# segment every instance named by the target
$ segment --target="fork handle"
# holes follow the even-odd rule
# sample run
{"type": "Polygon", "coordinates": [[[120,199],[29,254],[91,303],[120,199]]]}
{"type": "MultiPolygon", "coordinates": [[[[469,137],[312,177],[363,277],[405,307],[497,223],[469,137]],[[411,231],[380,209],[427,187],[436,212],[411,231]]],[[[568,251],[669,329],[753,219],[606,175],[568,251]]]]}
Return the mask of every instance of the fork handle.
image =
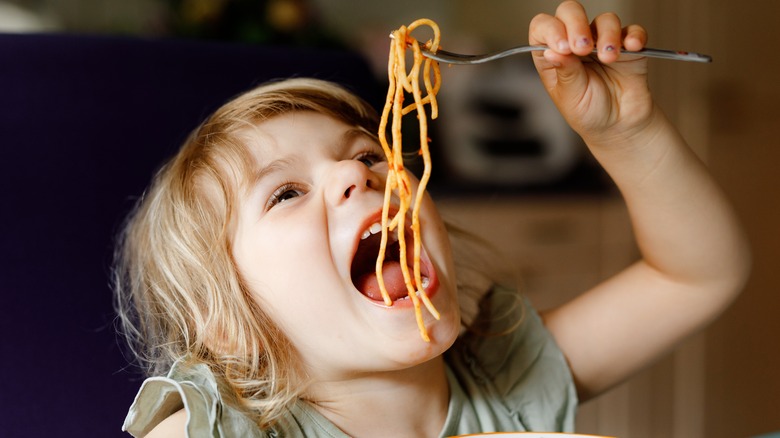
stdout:
{"type": "MultiPolygon", "coordinates": [[[[425,49],[421,50],[426,57],[442,62],[450,64],[476,64],[488,62],[498,59],[516,54],[547,50],[549,47],[542,45],[524,45],[485,55],[465,55],[439,50],[435,53],[425,49]]],[[[621,54],[633,55],[657,58],[705,63],[712,62],[712,58],[708,55],[692,52],[650,48],[645,48],[639,51],[621,51],[621,54]]],[[[594,48],[593,53],[598,53],[594,48]]]]}
{"type": "Polygon", "coordinates": [[[685,61],[689,61],[703,63],[709,63],[713,61],[711,56],[694,52],[681,51],[677,51],[662,49],[646,48],[639,51],[622,51],[621,53],[650,57],[685,61]]]}

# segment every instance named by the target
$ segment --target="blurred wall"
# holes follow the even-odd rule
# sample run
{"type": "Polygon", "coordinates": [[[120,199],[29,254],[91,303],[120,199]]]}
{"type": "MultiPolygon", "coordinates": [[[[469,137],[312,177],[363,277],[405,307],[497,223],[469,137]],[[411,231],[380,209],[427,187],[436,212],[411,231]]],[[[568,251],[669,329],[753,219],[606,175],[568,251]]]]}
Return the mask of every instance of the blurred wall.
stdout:
{"type": "Polygon", "coordinates": [[[709,13],[712,50],[719,61],[714,66],[709,86],[711,127],[710,165],[736,204],[745,224],[754,249],[754,273],[744,294],[708,332],[707,365],[707,434],[713,437],[724,437],[780,431],[780,283],[780,175],[776,169],[780,159],[780,79],[780,59],[767,48],[780,46],[780,3],[772,0],[752,0],[745,2],[713,2],[709,13]]]}
{"type": "Polygon", "coordinates": [[[162,2],[158,0],[134,0],[130,1],[114,0],[5,0],[9,3],[22,7],[39,15],[55,21],[61,29],[85,32],[135,33],[148,31],[151,25],[155,22],[162,7],[162,2]]]}
{"type": "Polygon", "coordinates": [[[57,28],[56,23],[49,16],[42,14],[38,11],[28,10],[16,4],[0,1],[0,31],[17,33],[53,30],[57,28]]]}
{"type": "MultiPolygon", "coordinates": [[[[372,2],[370,7],[366,7],[366,2],[359,0],[313,0],[322,14],[323,21],[346,40],[358,44],[374,61],[378,72],[383,72],[387,61],[385,55],[388,31],[410,23],[417,18],[429,18],[437,22],[442,32],[443,45],[453,49],[461,48],[490,51],[527,43],[528,25],[533,16],[541,12],[554,13],[557,2],[548,0],[493,0],[486,2],[467,0],[402,0],[390,2],[372,2]]],[[[586,0],[582,2],[589,11],[596,13],[612,10],[625,15],[630,8],[630,2],[615,0],[586,0]]]]}
{"type": "Polygon", "coordinates": [[[678,63],[654,71],[651,85],[661,104],[694,148],[706,162],[733,202],[746,228],[754,253],[753,274],[744,292],[724,315],[689,345],[689,349],[699,351],[701,355],[687,355],[696,372],[675,376],[686,386],[701,387],[703,393],[687,400],[700,407],[689,410],[699,427],[695,432],[700,436],[719,438],[755,436],[780,430],[780,349],[777,344],[780,333],[780,261],[780,175],[775,169],[780,157],[780,136],[776,128],[780,120],[780,82],[778,78],[780,60],[766,49],[780,45],[780,28],[776,25],[780,14],[780,3],[772,0],[747,0],[739,2],[713,2],[705,0],[658,0],[653,2],[634,2],[634,13],[649,25],[652,45],[682,48],[691,47],[713,56],[714,62],[705,69],[678,63]]]}
{"type": "MultiPolygon", "coordinates": [[[[780,430],[780,350],[777,339],[780,334],[780,292],[780,268],[780,179],[775,168],[780,160],[780,141],[776,127],[780,119],[780,82],[777,78],[780,62],[771,52],[780,45],[780,3],[773,0],[745,0],[738,2],[711,2],[704,0],[659,0],[655,1],[585,0],[584,4],[592,14],[613,9],[628,21],[638,21],[648,26],[654,47],[689,48],[714,55],[715,62],[706,68],[676,63],[654,64],[652,86],[664,108],[677,123],[696,151],[705,159],[734,201],[752,240],[755,256],[754,274],[744,294],[710,329],[687,344],[688,352],[675,359],[680,371],[672,376],[693,392],[672,397],[676,402],[690,405],[678,408],[690,414],[687,428],[675,429],[675,436],[736,437],[780,430]]],[[[423,16],[437,20],[450,47],[468,47],[494,49],[527,42],[527,24],[537,12],[553,12],[556,2],[548,0],[494,0],[487,2],[460,0],[369,2],[361,0],[311,0],[324,24],[350,45],[363,50],[376,61],[380,73],[384,64],[388,30],[423,16]]],[[[90,32],[155,33],[163,8],[161,0],[17,0],[6,2],[27,8],[59,23],[63,29],[90,32]]]]}

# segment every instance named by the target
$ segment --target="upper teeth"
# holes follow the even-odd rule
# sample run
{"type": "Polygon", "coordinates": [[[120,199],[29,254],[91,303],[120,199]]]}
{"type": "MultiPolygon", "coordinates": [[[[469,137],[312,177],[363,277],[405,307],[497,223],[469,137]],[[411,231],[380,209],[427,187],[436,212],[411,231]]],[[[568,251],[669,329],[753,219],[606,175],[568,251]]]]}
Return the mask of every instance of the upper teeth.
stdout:
{"type": "Polygon", "coordinates": [[[382,229],[382,228],[381,224],[377,222],[378,223],[374,223],[362,233],[361,238],[361,240],[365,239],[371,236],[371,235],[379,233],[382,229]]]}

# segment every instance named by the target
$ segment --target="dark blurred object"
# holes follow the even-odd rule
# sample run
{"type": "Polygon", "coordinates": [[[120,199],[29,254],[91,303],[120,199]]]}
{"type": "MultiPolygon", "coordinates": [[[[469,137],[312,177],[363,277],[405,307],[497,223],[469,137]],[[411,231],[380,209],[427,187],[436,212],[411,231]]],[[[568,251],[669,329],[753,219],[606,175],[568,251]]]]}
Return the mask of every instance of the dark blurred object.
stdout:
{"type": "Polygon", "coordinates": [[[440,118],[434,124],[442,144],[434,143],[434,152],[442,165],[430,190],[442,193],[474,194],[494,193],[595,194],[610,193],[613,185],[606,174],[594,160],[581,140],[561,116],[541,83],[529,56],[504,59],[483,65],[446,69],[446,81],[440,95],[440,118]]]}
{"type": "Polygon", "coordinates": [[[163,160],[172,154],[189,133],[209,112],[234,95],[265,80],[293,76],[312,76],[344,83],[377,106],[384,95],[361,57],[347,52],[143,39],[49,35],[0,35],[0,97],[0,189],[3,193],[0,220],[0,310],[0,421],[3,437],[125,436],[119,428],[142,380],[136,369],[129,367],[114,332],[112,302],[109,278],[113,239],[123,219],[163,160]]]}
{"type": "Polygon", "coordinates": [[[311,3],[305,0],[165,0],[169,7],[166,23],[168,33],[175,36],[204,39],[254,43],[316,47],[343,47],[338,39],[328,33],[318,20],[318,15],[311,3]]]}

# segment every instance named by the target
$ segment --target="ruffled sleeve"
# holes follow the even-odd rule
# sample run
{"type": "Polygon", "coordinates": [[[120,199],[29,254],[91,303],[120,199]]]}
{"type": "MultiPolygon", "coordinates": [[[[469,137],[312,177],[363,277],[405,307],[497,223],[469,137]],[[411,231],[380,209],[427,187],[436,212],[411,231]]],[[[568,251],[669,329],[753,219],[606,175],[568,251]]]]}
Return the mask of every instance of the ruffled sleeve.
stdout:
{"type": "Polygon", "coordinates": [[[213,375],[205,365],[196,365],[186,368],[177,362],[166,377],[150,377],[144,382],[131,406],[122,429],[136,437],[144,436],[170,415],[182,409],[187,413],[186,433],[188,437],[255,436],[265,436],[254,423],[242,413],[223,404],[220,398],[216,381],[213,375]]]}

